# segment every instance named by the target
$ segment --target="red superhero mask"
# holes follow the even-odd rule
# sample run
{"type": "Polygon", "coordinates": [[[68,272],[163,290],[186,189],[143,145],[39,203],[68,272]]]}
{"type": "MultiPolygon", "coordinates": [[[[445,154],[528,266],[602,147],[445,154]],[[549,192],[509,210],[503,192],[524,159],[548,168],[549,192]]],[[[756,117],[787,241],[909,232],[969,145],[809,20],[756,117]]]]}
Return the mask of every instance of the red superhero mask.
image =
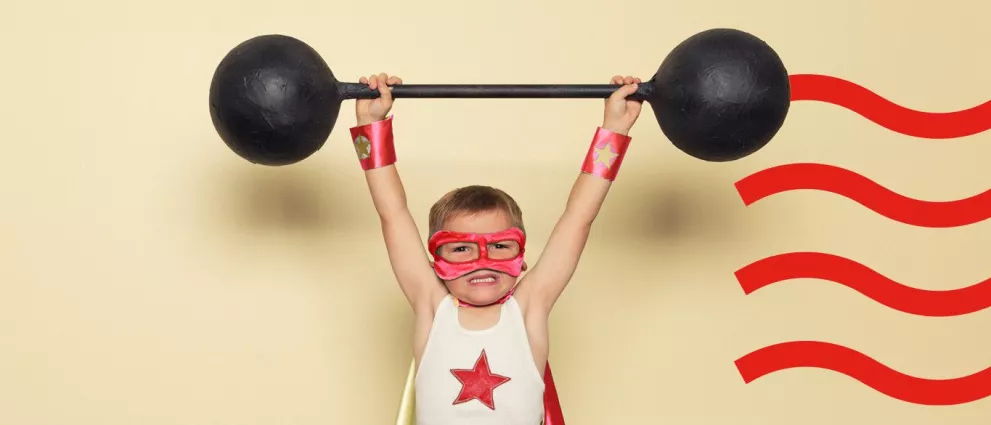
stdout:
{"type": "Polygon", "coordinates": [[[505,273],[515,277],[521,275],[526,237],[519,228],[511,228],[500,232],[487,234],[464,233],[447,231],[439,231],[430,238],[428,246],[434,260],[434,269],[441,280],[450,281],[477,270],[488,269],[505,273]]]}

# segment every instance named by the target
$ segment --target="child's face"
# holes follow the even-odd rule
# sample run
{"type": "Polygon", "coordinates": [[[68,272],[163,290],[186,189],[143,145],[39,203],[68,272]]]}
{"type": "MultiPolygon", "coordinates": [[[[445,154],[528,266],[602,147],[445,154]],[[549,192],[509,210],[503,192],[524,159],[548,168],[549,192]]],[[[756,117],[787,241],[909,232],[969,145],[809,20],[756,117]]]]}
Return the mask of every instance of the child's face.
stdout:
{"type": "MultiPolygon", "coordinates": [[[[495,302],[505,295],[516,284],[517,278],[505,273],[487,269],[480,269],[467,274],[456,279],[445,282],[451,294],[463,301],[477,305],[487,305],[495,302]]],[[[513,224],[508,214],[500,210],[471,214],[461,214],[451,217],[444,223],[443,230],[465,233],[488,234],[502,231],[512,228],[513,224]]],[[[499,246],[489,247],[490,255],[494,255],[497,250],[513,249],[510,247],[499,246]]],[[[524,262],[523,271],[527,267],[524,262]]]]}

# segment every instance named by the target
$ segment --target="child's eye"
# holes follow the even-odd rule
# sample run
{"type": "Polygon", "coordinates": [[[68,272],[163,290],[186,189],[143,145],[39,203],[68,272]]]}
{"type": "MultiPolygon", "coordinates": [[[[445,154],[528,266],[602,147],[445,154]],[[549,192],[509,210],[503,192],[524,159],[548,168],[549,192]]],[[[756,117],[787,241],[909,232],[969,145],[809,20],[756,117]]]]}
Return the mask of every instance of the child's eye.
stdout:
{"type": "Polygon", "coordinates": [[[507,249],[508,247],[508,246],[501,244],[495,244],[495,248],[498,249],[507,249]]]}

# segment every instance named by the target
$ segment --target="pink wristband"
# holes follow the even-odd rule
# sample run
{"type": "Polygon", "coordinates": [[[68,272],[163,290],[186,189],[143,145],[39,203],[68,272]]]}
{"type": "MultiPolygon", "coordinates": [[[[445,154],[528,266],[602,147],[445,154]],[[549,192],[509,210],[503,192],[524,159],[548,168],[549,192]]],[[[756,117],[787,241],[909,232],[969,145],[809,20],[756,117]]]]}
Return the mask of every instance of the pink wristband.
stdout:
{"type": "Polygon", "coordinates": [[[596,132],[583,164],[582,165],[582,172],[600,177],[611,181],[615,180],[626,152],[629,144],[632,139],[631,137],[616,133],[606,129],[599,127],[596,132]]]}
{"type": "Polygon", "coordinates": [[[355,151],[363,170],[368,170],[383,167],[394,164],[397,160],[394,145],[392,122],[392,115],[386,119],[361,126],[354,127],[350,129],[355,151]]]}

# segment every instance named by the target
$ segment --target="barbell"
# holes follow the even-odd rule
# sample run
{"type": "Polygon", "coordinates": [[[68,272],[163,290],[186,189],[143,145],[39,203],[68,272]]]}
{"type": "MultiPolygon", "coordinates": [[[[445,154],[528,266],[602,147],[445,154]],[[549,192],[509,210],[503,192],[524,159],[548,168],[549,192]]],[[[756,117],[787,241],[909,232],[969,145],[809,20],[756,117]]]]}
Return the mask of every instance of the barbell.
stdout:
{"type": "MultiPolygon", "coordinates": [[[[790,89],[788,73],[776,52],[762,40],[749,33],[733,29],[711,29],[693,35],[676,46],[666,57],[655,74],[630,97],[649,103],[662,132],[682,152],[704,161],[719,162],[736,160],[754,153],[769,143],[784,123],[790,104],[790,89]]],[[[209,97],[211,118],[216,131],[228,147],[241,157],[253,163],[272,166],[288,165],[306,159],[322,147],[334,129],[343,100],[377,98],[379,93],[360,83],[340,82],[317,51],[303,41],[289,36],[275,34],[258,36],[240,43],[221,60],[212,78],[209,97]]],[[[399,98],[608,98],[620,85],[404,85],[391,87],[392,97],[399,98]]]]}

